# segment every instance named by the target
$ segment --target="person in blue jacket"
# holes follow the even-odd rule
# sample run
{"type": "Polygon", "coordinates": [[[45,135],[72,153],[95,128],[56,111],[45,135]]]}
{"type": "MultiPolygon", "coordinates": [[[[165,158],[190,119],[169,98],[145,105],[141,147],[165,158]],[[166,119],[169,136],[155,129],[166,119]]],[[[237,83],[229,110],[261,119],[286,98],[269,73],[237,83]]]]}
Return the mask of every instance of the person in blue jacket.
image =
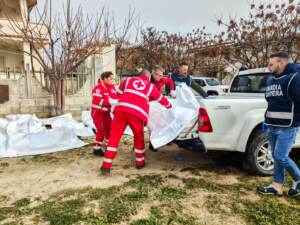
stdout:
{"type": "Polygon", "coordinates": [[[178,71],[175,73],[171,74],[171,78],[173,81],[175,85],[175,89],[176,87],[177,86],[181,84],[179,83],[186,83],[186,85],[191,87],[193,89],[199,94],[204,97],[207,97],[208,95],[203,89],[201,86],[196,83],[188,73],[188,64],[184,62],[183,62],[179,64],[178,71]]]}
{"type": "Polygon", "coordinates": [[[270,56],[268,67],[270,71],[274,76],[267,80],[267,83],[265,95],[268,105],[265,115],[265,122],[268,127],[267,131],[269,140],[271,147],[274,160],[274,176],[273,183],[264,187],[258,187],[257,191],[262,194],[268,194],[283,195],[283,185],[285,182],[285,172],[288,171],[293,179],[292,187],[288,190],[288,195],[295,196],[300,194],[300,172],[299,168],[293,160],[289,156],[289,154],[295,141],[300,123],[300,65],[289,63],[289,57],[287,53],[283,52],[279,52],[270,56]]]}

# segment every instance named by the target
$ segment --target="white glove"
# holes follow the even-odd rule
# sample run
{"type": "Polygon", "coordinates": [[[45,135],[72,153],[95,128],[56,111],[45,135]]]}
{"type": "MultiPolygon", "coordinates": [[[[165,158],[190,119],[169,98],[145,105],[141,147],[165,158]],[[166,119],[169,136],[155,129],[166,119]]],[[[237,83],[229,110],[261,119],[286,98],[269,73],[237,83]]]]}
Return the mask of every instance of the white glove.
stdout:
{"type": "Polygon", "coordinates": [[[176,98],[176,91],[175,90],[171,90],[170,94],[171,98],[176,98]]]}

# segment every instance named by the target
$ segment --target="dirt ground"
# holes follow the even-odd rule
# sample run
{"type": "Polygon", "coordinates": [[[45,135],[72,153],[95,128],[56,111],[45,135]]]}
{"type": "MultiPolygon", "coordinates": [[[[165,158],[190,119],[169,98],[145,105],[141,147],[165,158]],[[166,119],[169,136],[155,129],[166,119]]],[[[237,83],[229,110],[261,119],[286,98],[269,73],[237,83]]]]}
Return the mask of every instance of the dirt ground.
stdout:
{"type": "Polygon", "coordinates": [[[216,224],[300,224],[299,205],[300,201],[286,197],[279,199],[275,197],[270,198],[266,201],[261,201],[265,198],[254,193],[256,185],[270,182],[270,178],[255,177],[246,173],[235,159],[229,155],[220,153],[209,154],[193,152],[178,148],[174,143],[159,149],[157,153],[147,151],[146,167],[142,170],[136,170],[134,166],[134,154],[130,146],[130,137],[125,137],[113,165],[111,175],[105,176],[100,175],[99,168],[101,164],[101,158],[94,157],[91,153],[91,146],[68,151],[38,156],[0,159],[0,224],[67,224],[160,224],[216,224]],[[296,211],[296,219],[292,221],[282,215],[278,221],[278,216],[296,211]],[[81,204],[63,207],[69,199],[78,200],[81,204]],[[273,209],[275,204],[279,204],[279,212],[269,212],[261,211],[267,208],[273,209]],[[101,191],[102,195],[98,198],[86,197],[97,191],[101,191]],[[102,201],[110,202],[110,213],[103,206],[102,201]],[[136,194],[141,192],[145,194],[141,196],[136,194]],[[162,211],[156,213],[157,208],[162,211]],[[125,213],[120,215],[120,210],[125,213]],[[65,213],[65,209],[71,210],[65,213]],[[256,211],[253,206],[258,207],[256,211]],[[111,211],[116,213],[111,215],[111,211]],[[273,221],[285,222],[278,223],[273,221]]]}

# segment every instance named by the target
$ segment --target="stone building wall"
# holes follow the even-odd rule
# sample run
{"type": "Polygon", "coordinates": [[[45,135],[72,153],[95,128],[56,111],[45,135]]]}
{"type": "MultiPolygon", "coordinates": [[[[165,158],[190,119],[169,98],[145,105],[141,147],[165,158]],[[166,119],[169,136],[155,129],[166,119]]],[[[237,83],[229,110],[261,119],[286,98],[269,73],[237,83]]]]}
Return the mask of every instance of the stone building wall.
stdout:
{"type": "MultiPolygon", "coordinates": [[[[52,94],[46,90],[41,86],[39,81],[34,78],[32,80],[32,87],[31,85],[32,96],[27,98],[26,93],[26,80],[24,76],[16,80],[0,80],[0,84],[9,86],[9,101],[6,102],[0,105],[0,117],[11,114],[35,114],[39,117],[48,117],[54,115],[54,103],[52,94]]],[[[73,116],[79,119],[81,115],[82,110],[88,110],[91,104],[91,95],[90,93],[92,89],[90,79],[88,79],[83,87],[75,94],[66,96],[65,101],[66,101],[65,110],[66,113],[72,113],[73,116]]]]}

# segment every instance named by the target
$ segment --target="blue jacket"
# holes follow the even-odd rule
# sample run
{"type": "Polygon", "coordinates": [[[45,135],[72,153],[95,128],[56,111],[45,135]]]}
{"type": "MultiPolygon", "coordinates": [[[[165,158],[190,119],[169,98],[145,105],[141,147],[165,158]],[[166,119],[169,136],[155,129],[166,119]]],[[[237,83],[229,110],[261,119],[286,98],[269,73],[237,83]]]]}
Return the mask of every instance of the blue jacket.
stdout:
{"type": "Polygon", "coordinates": [[[172,79],[175,85],[175,88],[181,84],[181,83],[185,83],[185,84],[193,89],[202,96],[205,97],[207,97],[208,96],[206,92],[202,89],[202,87],[195,82],[190,75],[189,75],[185,77],[174,73],[174,74],[171,75],[171,79],[172,79]]]}
{"type": "Polygon", "coordinates": [[[191,86],[192,84],[192,79],[190,75],[186,76],[186,77],[178,75],[178,74],[173,73],[171,76],[171,78],[174,82],[175,86],[179,86],[177,85],[183,82],[186,83],[187,86],[191,86]]]}
{"type": "Polygon", "coordinates": [[[268,107],[265,116],[265,123],[271,126],[282,127],[300,127],[300,64],[288,64],[285,69],[283,73],[278,76],[275,76],[269,79],[268,78],[265,96],[268,103],[268,107]]]}

